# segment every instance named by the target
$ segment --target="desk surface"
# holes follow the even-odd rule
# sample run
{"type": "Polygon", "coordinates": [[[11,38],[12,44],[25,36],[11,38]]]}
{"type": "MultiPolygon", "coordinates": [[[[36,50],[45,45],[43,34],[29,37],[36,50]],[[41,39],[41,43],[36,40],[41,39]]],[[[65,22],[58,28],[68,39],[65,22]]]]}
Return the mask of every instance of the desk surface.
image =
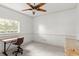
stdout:
{"type": "Polygon", "coordinates": [[[17,37],[13,38],[6,38],[0,39],[0,41],[5,42],[9,42],[17,40],[17,38],[22,38],[20,37],[17,37]]]}

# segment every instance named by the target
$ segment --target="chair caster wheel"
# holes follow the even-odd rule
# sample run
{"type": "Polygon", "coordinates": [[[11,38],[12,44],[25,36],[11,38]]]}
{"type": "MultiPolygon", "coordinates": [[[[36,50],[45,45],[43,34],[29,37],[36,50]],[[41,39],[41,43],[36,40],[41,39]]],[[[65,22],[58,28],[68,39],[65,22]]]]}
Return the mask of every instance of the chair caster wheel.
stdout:
{"type": "Polygon", "coordinates": [[[23,54],[23,52],[20,53],[23,54]]]}
{"type": "Polygon", "coordinates": [[[17,56],[17,54],[14,55],[17,56]]]}
{"type": "Polygon", "coordinates": [[[14,54],[14,53],[15,52],[11,53],[14,54]]]}

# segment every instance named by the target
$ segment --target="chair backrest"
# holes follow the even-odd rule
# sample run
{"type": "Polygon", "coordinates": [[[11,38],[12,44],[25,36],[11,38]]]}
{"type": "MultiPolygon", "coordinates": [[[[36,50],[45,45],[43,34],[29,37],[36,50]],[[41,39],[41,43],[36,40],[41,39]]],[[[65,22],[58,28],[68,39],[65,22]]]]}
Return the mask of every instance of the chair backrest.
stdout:
{"type": "Polygon", "coordinates": [[[21,45],[23,43],[24,37],[20,37],[22,38],[18,38],[16,42],[16,43],[13,44],[17,45],[21,45]]]}

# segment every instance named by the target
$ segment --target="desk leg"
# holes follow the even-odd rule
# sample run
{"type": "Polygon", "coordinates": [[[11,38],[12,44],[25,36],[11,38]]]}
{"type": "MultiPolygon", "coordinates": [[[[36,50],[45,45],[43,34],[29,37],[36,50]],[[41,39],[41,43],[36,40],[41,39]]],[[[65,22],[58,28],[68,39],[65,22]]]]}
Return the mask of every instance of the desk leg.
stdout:
{"type": "Polygon", "coordinates": [[[9,55],[6,53],[6,42],[4,42],[4,50],[3,54],[7,56],[9,55]]]}

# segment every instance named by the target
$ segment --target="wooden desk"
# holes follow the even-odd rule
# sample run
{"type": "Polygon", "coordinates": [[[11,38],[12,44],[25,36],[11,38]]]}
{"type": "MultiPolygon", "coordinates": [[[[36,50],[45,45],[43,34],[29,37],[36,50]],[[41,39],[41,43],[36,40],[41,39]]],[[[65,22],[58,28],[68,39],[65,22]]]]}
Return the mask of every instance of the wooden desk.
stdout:
{"type": "Polygon", "coordinates": [[[16,37],[14,38],[10,38],[0,39],[0,41],[4,43],[4,49],[3,54],[7,56],[9,55],[5,52],[7,51],[6,48],[6,43],[12,43],[12,42],[17,40],[17,39],[21,37],[16,37]]]}

